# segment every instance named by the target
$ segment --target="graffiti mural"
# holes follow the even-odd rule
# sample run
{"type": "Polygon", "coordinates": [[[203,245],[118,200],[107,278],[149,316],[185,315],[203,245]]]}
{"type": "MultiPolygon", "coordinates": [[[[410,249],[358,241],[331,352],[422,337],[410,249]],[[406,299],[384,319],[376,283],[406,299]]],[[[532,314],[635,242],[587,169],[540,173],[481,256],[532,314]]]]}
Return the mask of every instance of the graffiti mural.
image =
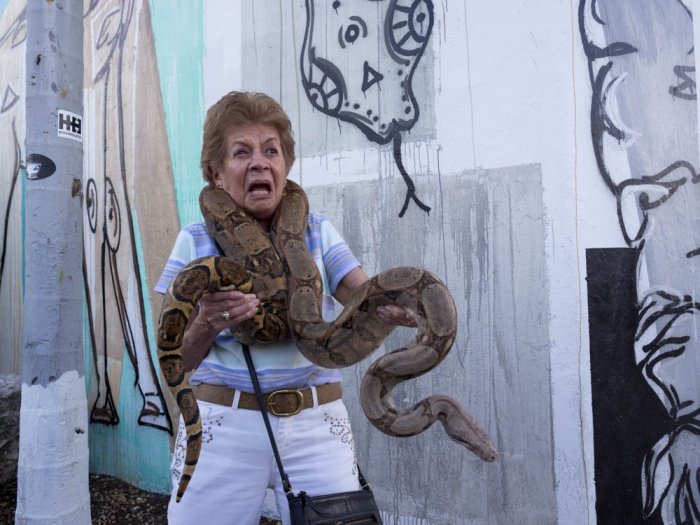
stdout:
{"type": "Polygon", "coordinates": [[[664,409],[669,424],[656,427],[656,440],[638,467],[641,474],[642,516],[665,523],[700,523],[700,352],[698,280],[700,273],[700,179],[698,175],[698,135],[692,14],[687,2],[651,0],[641,3],[629,0],[582,0],[579,5],[579,24],[593,89],[591,112],[592,140],[599,171],[616,199],[620,227],[627,245],[636,251],[636,292],[637,318],[632,351],[637,371],[664,409]]]}
{"type": "Polygon", "coordinates": [[[0,346],[4,351],[0,360],[0,373],[16,372],[18,368],[22,326],[21,319],[21,251],[16,249],[21,243],[21,184],[19,178],[24,156],[24,72],[26,25],[26,8],[16,3],[11,3],[6,9],[0,27],[0,127],[0,160],[0,224],[2,239],[0,250],[0,312],[5,328],[0,335],[0,346]]]}
{"type": "Polygon", "coordinates": [[[135,373],[135,386],[143,402],[137,423],[172,432],[172,424],[154,366],[148,332],[145,274],[163,262],[153,260],[149,242],[163,224],[177,224],[173,203],[160,197],[161,187],[172,186],[172,176],[164,159],[168,158],[160,100],[150,101],[142,86],[150,85],[149,91],[158,90],[147,5],[136,0],[92,0],[85,13],[86,80],[85,120],[92,128],[86,133],[91,142],[86,148],[85,173],[85,281],[90,341],[94,362],[90,406],[90,422],[114,425],[119,424],[118,404],[123,358],[129,359],[135,373]],[[139,260],[137,235],[142,239],[144,261],[139,260]],[[148,215],[148,207],[158,209],[158,221],[148,215]],[[149,147],[140,149],[147,134],[149,147]],[[136,181],[137,174],[149,174],[136,181]],[[137,217],[142,227],[138,232],[137,217]],[[162,204],[154,208],[153,201],[162,204]]]}
{"type": "Polygon", "coordinates": [[[430,37],[434,20],[434,10],[431,0],[367,0],[356,2],[345,0],[306,0],[306,25],[300,63],[303,88],[312,106],[327,115],[353,124],[371,141],[382,145],[392,143],[394,159],[406,185],[406,194],[399,216],[403,217],[411,200],[422,210],[429,212],[430,208],[420,200],[416,194],[414,182],[404,167],[401,150],[401,133],[410,130],[419,119],[419,106],[413,91],[412,78],[430,37]]]}

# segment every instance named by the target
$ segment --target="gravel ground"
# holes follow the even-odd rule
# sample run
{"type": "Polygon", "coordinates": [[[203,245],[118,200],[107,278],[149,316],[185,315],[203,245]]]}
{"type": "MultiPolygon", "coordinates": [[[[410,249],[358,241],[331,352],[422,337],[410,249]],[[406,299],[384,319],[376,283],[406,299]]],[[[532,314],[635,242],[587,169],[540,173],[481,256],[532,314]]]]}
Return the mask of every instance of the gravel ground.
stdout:
{"type": "MultiPolygon", "coordinates": [[[[160,494],[144,491],[116,478],[104,475],[90,474],[91,509],[92,523],[100,525],[125,525],[129,524],[150,525],[167,525],[166,512],[169,496],[160,494]]],[[[0,525],[7,525],[14,524],[14,515],[16,503],[16,480],[11,480],[0,485],[0,525]]],[[[261,518],[260,525],[280,525],[279,521],[261,518]]]]}

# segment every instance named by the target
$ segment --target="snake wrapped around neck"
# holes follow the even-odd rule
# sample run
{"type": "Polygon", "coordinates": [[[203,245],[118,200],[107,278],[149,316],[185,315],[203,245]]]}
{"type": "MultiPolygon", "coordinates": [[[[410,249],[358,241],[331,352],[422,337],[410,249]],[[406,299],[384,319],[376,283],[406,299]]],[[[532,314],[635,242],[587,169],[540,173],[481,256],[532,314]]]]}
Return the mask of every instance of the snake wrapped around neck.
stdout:
{"type": "Polygon", "coordinates": [[[439,419],[449,437],[486,461],[494,461],[498,455],[488,435],[457,401],[445,395],[433,395],[408,408],[398,407],[392,398],[395,385],[430,371],[444,359],[456,338],[457,314],[451,294],[439,278],[427,270],[411,267],[399,267],[375,275],[358,288],[335,321],[327,322],[321,317],[322,281],[320,273],[305,244],[308,212],[308,202],[302,187],[288,180],[282,199],[271,221],[271,236],[220,188],[205,186],[200,195],[200,206],[209,232],[226,255],[199,258],[186,265],[173,279],[164,297],[158,328],[158,356],[162,373],[181,411],[187,434],[187,451],[176,499],[181,499],[192,476],[201,450],[202,436],[201,419],[194,394],[185,375],[182,362],[182,344],[186,326],[202,295],[221,290],[236,290],[257,295],[261,303],[257,315],[234,328],[236,338],[247,344],[276,342],[291,334],[302,355],[320,367],[339,368],[350,366],[366,358],[380,346],[395,327],[382,321],[376,314],[377,307],[390,304],[401,305],[411,312],[417,324],[415,339],[408,345],[383,355],[369,367],[362,382],[360,398],[365,415],[376,428],[389,435],[404,437],[421,433],[439,419]]]}

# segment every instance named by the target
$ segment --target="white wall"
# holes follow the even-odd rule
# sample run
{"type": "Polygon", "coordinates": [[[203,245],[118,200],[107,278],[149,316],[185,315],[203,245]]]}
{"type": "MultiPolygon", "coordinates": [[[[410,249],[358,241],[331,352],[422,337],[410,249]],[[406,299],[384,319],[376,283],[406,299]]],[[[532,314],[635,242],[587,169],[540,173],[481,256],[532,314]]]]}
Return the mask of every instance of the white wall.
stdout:
{"type": "MultiPolygon", "coordinates": [[[[461,2],[444,0],[435,2],[435,23],[427,54],[432,52],[432,71],[417,69],[416,75],[433,76],[434,90],[435,139],[411,143],[410,134],[404,137],[404,163],[416,178],[439,170],[442,176],[456,175],[465,171],[537,164],[541,165],[545,229],[545,255],[548,286],[551,377],[551,409],[558,518],[560,523],[595,523],[590,395],[588,364],[584,250],[586,246],[624,246],[617,225],[614,200],[598,175],[590,143],[589,101],[591,89],[577,25],[576,5],[566,3],[538,1],[461,2]]],[[[291,72],[298,60],[281,65],[286,83],[273,90],[264,70],[257,76],[244,78],[239,57],[255,50],[231,36],[240,23],[237,12],[253,13],[251,3],[243,1],[225,9],[213,2],[206,4],[206,50],[205,71],[216,71],[220,74],[205,77],[207,104],[226,91],[241,87],[284,93],[283,104],[296,123],[299,112],[309,112],[308,102],[291,72]],[[217,69],[223,56],[231,60],[223,71],[217,69]]],[[[398,177],[389,146],[382,147],[365,140],[364,147],[299,158],[291,176],[308,187],[398,177]]],[[[298,35],[303,24],[303,1],[282,5],[269,1],[270,19],[257,6],[254,18],[245,18],[248,32],[255,31],[257,47],[278,53],[279,32],[289,35],[292,22],[298,35]]],[[[329,129],[335,129],[351,144],[363,137],[350,124],[334,122],[329,129]]],[[[298,52],[302,45],[298,36],[285,43],[284,57],[294,48],[298,52]]],[[[400,208],[401,195],[385,205],[400,208]]],[[[297,142],[304,144],[305,132],[297,130],[297,142]]],[[[280,79],[279,69],[274,64],[270,76],[280,79]]],[[[326,118],[315,111],[319,123],[326,118]]]]}
{"type": "MultiPolygon", "coordinates": [[[[519,494],[508,493],[512,485],[532,483],[521,469],[534,459],[544,484],[521,512],[537,522],[596,523],[596,508],[586,256],[588,248],[625,247],[616,213],[616,200],[599,173],[591,142],[591,84],[578,26],[578,2],[507,0],[432,0],[434,24],[427,47],[416,67],[413,82],[421,116],[411,130],[402,133],[402,159],[423,200],[434,209],[428,217],[411,202],[403,219],[396,218],[403,201],[403,183],[390,146],[372,143],[356,126],[314,110],[303,88],[300,66],[306,20],[305,0],[206,0],[202,5],[203,56],[195,34],[179,54],[165,34],[187,34],[189,19],[166,16],[173,4],[152,0],[154,37],[171,158],[186,151],[197,135],[176,119],[181,105],[171,96],[176,82],[191,82],[187,100],[207,107],[232,89],[264,90],[279,100],[292,119],[297,141],[297,160],[290,176],[308,188],[313,205],[330,215],[371,272],[396,264],[427,265],[452,284],[462,318],[457,351],[470,358],[456,363],[450,358],[433,373],[451,379],[450,387],[496,438],[503,458],[494,465],[481,465],[446,447],[443,461],[464,465],[466,479],[453,480],[473,503],[447,502],[444,517],[438,517],[428,503],[411,508],[405,501],[414,493],[408,481],[386,484],[377,471],[378,490],[400,522],[424,525],[435,523],[514,523],[519,494]],[[502,321],[533,313],[525,307],[542,314],[530,327],[502,321]],[[465,292],[476,274],[487,284],[465,292]],[[541,421],[538,429],[531,428],[519,418],[541,421]],[[193,76],[201,70],[203,78],[201,94],[193,76]],[[421,250],[432,246],[443,260],[421,250]],[[347,213],[370,210],[355,219],[347,213]],[[402,250],[419,243],[421,251],[402,250]],[[488,304],[482,313],[473,304],[488,304]],[[527,358],[529,368],[517,366],[527,358]]],[[[395,458],[376,461],[379,467],[406,468],[402,476],[431,472],[430,456],[440,455],[444,437],[438,429],[400,444],[374,435],[353,400],[348,398],[361,460],[369,460],[368,442],[395,458]],[[412,466],[401,465],[414,450],[421,458],[412,466]]],[[[381,12],[391,3],[342,0],[335,11],[326,1],[323,21],[330,37],[319,53],[332,53],[338,14],[357,8],[369,22],[370,33],[382,27],[381,12]]],[[[18,75],[17,50],[5,40],[2,85],[18,75]]],[[[185,179],[173,176],[176,186],[201,184],[196,168],[197,151],[192,152],[185,179]]],[[[196,204],[179,202],[180,218],[196,215],[196,204]]],[[[10,371],[18,366],[16,353],[0,359],[0,367],[10,371]]],[[[361,58],[338,62],[358,76],[361,58]]],[[[17,293],[4,282],[2,312],[12,307],[6,296],[17,293]]],[[[8,24],[21,2],[9,3],[4,24],[8,24]]],[[[345,379],[353,388],[364,364],[345,379]]],[[[381,38],[377,44],[376,59],[386,64],[381,38]]],[[[197,189],[176,187],[177,195],[196,195],[197,189]]],[[[433,388],[425,381],[408,392],[433,388]]],[[[16,207],[10,230],[17,234],[16,207]]],[[[1,181],[6,196],[11,178],[1,181]]],[[[1,117],[7,125],[12,115],[6,111],[1,117]]],[[[177,229],[174,218],[163,227],[177,229]]],[[[14,148],[8,138],[2,151],[14,148]]],[[[385,82],[385,92],[397,90],[385,82]]]]}

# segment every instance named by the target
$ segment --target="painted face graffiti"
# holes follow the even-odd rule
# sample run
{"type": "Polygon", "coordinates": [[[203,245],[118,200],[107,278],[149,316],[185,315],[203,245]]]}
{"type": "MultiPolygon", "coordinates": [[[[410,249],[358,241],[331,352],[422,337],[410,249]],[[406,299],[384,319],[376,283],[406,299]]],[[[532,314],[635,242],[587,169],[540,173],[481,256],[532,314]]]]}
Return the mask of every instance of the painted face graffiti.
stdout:
{"type": "Polygon", "coordinates": [[[687,483],[700,475],[700,340],[698,333],[698,276],[700,272],[700,215],[695,204],[700,197],[698,168],[697,114],[692,14],[687,2],[650,0],[642,4],[629,0],[581,0],[579,21],[593,88],[591,126],[594,149],[600,172],[616,197],[621,230],[628,245],[638,250],[637,294],[639,305],[639,318],[634,347],[635,358],[643,378],[664,406],[674,429],[663,436],[647,454],[642,471],[644,510],[646,515],[658,515],[664,523],[696,523],[699,519],[700,494],[687,483]]]}
{"type": "Polygon", "coordinates": [[[427,0],[379,2],[367,1],[353,2],[336,0],[332,2],[307,0],[306,4],[308,21],[301,61],[304,88],[313,106],[324,113],[354,124],[372,141],[381,144],[389,143],[396,133],[410,129],[418,119],[419,108],[412,89],[411,79],[429,38],[433,23],[432,3],[427,0]],[[383,20],[383,27],[377,27],[376,20],[383,20]],[[323,50],[324,56],[319,56],[319,50],[323,50]],[[320,20],[328,23],[314,23],[320,20]]]}
{"type": "Polygon", "coordinates": [[[434,21],[432,0],[351,1],[347,0],[306,0],[307,23],[301,57],[302,84],[309,100],[314,107],[326,115],[351,123],[359,128],[370,141],[380,144],[394,143],[394,157],[409,190],[400,216],[405,212],[409,198],[426,211],[430,209],[416,198],[413,183],[403,167],[400,148],[401,132],[410,130],[419,118],[419,105],[413,92],[412,78],[429,39],[434,21]]]}

